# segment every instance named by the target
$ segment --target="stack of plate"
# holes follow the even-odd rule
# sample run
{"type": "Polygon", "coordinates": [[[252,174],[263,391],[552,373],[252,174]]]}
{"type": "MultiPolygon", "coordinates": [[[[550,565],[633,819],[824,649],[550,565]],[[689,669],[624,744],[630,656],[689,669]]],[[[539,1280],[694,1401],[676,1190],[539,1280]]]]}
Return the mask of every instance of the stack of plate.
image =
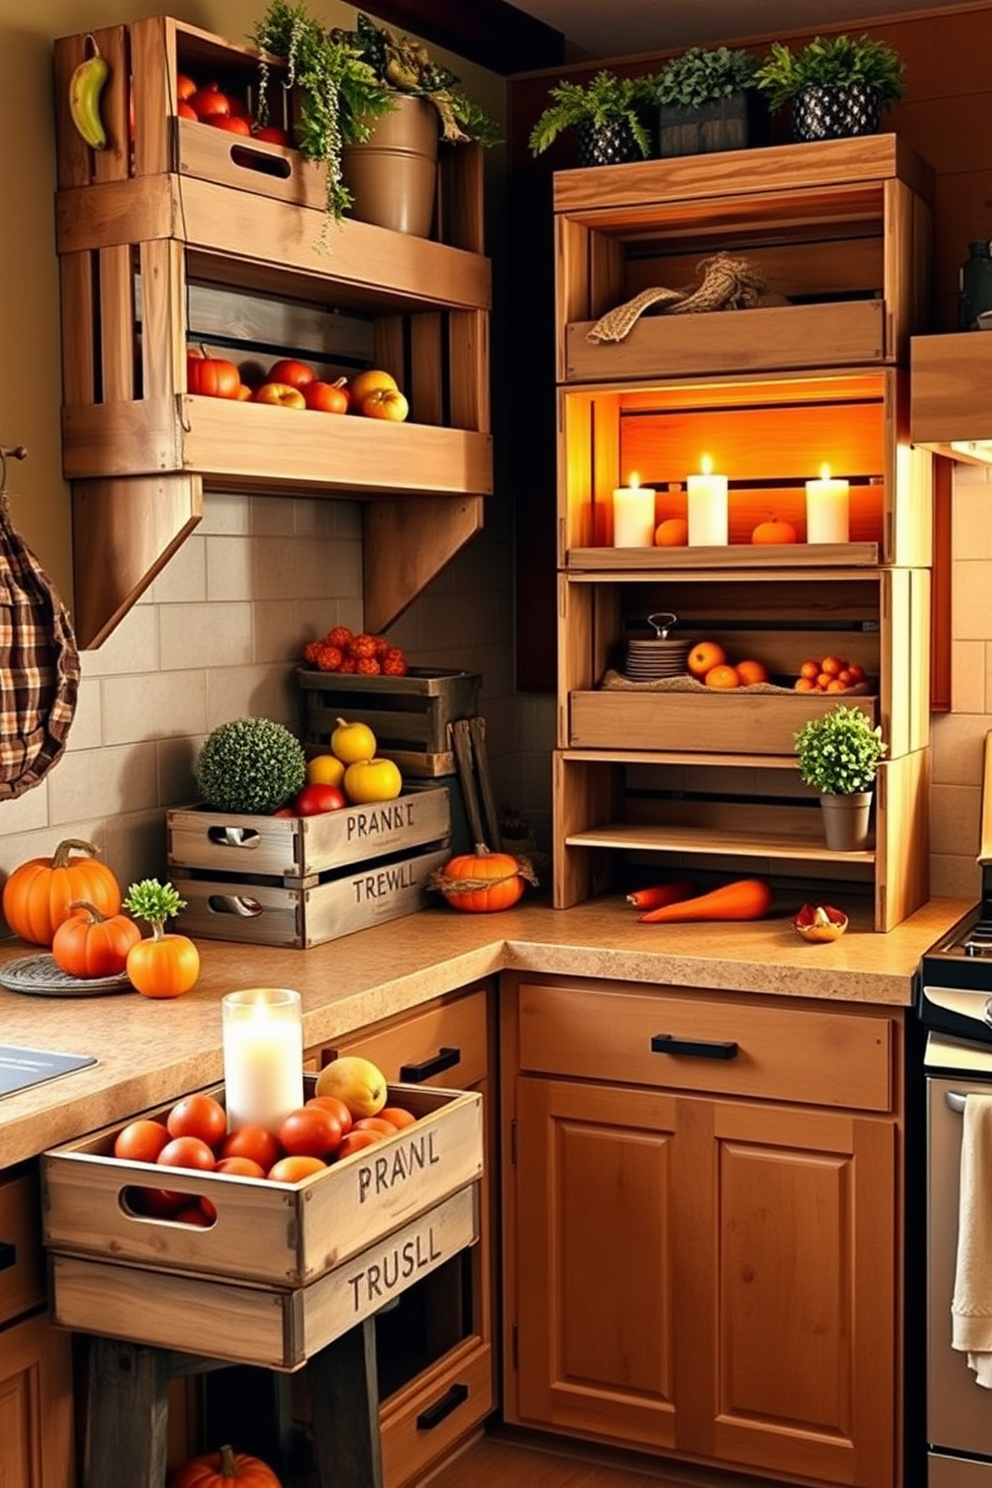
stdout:
{"type": "Polygon", "coordinates": [[[628,641],[625,664],[625,674],[631,681],[648,681],[682,675],[687,671],[686,662],[693,643],[690,639],[666,639],[632,639],[628,641]]]}

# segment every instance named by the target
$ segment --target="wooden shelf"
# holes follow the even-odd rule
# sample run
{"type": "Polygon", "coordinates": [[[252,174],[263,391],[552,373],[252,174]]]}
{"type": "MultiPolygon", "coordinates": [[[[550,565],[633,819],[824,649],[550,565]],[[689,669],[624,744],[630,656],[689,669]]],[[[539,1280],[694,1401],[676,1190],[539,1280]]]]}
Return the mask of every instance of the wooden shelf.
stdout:
{"type": "Polygon", "coordinates": [[[566,555],[566,566],[572,576],[577,571],[620,574],[630,572],[636,577],[674,571],[695,570],[701,578],[718,570],[722,578],[728,569],[740,569],[741,564],[779,569],[828,568],[833,573],[844,567],[876,567],[879,561],[878,543],[759,545],[735,543],[722,546],[635,548],[599,547],[570,549],[566,555]]]}
{"type": "Polygon", "coordinates": [[[723,833],[702,829],[650,828],[642,825],[630,826],[620,823],[575,833],[565,839],[567,846],[672,852],[682,855],[703,855],[710,857],[731,854],[735,857],[814,862],[871,865],[875,863],[875,850],[839,853],[825,849],[822,834],[805,839],[778,836],[762,839],[746,833],[723,833]]]}

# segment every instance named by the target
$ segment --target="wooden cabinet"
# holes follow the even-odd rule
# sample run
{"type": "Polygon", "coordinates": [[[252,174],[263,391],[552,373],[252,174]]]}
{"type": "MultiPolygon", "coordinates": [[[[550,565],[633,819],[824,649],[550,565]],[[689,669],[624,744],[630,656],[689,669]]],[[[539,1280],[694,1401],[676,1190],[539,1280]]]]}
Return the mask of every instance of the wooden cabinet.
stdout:
{"type": "Polygon", "coordinates": [[[928,892],[929,646],[932,543],[932,458],[909,442],[908,334],[921,320],[928,283],[929,170],[891,135],[877,138],[561,172],[555,176],[556,290],[558,329],[558,735],[554,766],[555,904],[565,908],[647,870],[774,876],[858,888],[872,897],[876,930],[889,930],[925,901],[928,892]],[[794,731],[839,701],[853,701],[881,725],[889,750],[877,782],[874,841],[865,853],[827,852],[816,801],[795,772],[794,731]],[[686,483],[707,454],[729,478],[729,542],[718,546],[614,547],[612,493],[635,472],[655,493],[655,520],[686,516],[686,483]],[[718,694],[680,678],[644,685],[623,675],[627,642],[650,636],[647,616],[673,612],[686,638],[717,641],[731,661],[754,657],[765,664],[771,685],[718,694]],[[690,287],[701,255],[722,252],[748,265],[774,303],[697,314],[641,315],[618,342],[589,339],[594,322],[652,287],[690,287]],[[805,484],[825,464],[850,482],[850,541],[806,542],[805,484]],[[792,689],[802,661],[829,654],[859,662],[869,678],[860,695],[800,695],[792,689]],[[773,514],[795,526],[798,543],[756,547],[750,533],[773,514]]]}
{"type": "Polygon", "coordinates": [[[234,146],[206,126],[176,117],[175,72],[218,78],[247,101],[258,87],[258,53],[171,18],[157,17],[93,33],[110,73],[102,104],[110,145],[100,153],[85,147],[68,117],[68,79],[89,45],[85,32],[56,42],[58,181],[56,217],[63,318],[63,467],[72,487],[76,631],[83,645],[98,644],[199,521],[204,489],[340,496],[363,500],[365,628],[380,632],[482,525],[483,498],[493,490],[488,378],[489,263],[483,252],[481,147],[450,151],[440,182],[431,240],[352,221],[326,224],[323,172],[291,149],[249,141],[234,146]],[[280,351],[305,358],[332,379],[367,366],[384,366],[396,375],[411,404],[409,421],[384,430],[376,421],[301,413],[288,438],[286,409],[188,393],[185,352],[195,346],[264,370],[280,351]]]}
{"type": "Polygon", "coordinates": [[[987,391],[992,370],[992,351],[986,335],[970,332],[913,338],[911,349],[912,385],[911,424],[913,441],[944,456],[967,463],[986,465],[992,462],[992,417],[988,405],[987,391]]]}
{"type": "Polygon", "coordinates": [[[898,1482],[900,1343],[897,1300],[898,1084],[902,1026],[891,1012],[598,983],[507,979],[503,1019],[505,1252],[507,1313],[506,1413],[512,1422],[786,1478],[886,1488],[898,1482]]]}

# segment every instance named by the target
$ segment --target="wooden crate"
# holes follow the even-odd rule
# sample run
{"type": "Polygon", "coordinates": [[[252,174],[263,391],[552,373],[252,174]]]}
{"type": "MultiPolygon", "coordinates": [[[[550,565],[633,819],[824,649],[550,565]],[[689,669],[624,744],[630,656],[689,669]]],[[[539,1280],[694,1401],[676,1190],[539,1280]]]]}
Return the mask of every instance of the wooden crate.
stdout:
{"type": "Polygon", "coordinates": [[[292,1289],[257,1286],[56,1253],[50,1263],[52,1320],[60,1326],[162,1348],[289,1372],[301,1368],[311,1357],[480,1238],[478,1185],[472,1183],[305,1287],[292,1289]]]}
{"type": "Polygon", "coordinates": [[[394,759],[404,775],[430,777],[454,774],[455,764],[447,726],[458,719],[477,716],[481,674],[466,671],[413,668],[403,677],[362,676],[300,669],[297,676],[304,693],[306,714],[304,740],[311,749],[327,748],[339,716],[366,723],[376,735],[379,754],[394,759]]]}
{"type": "MultiPolygon", "coordinates": [[[[216,1173],[169,1169],[169,1187],[211,1199],[217,1215],[209,1229],[140,1215],[132,1191],[162,1185],[164,1169],[153,1163],[123,1162],[113,1157],[113,1142],[121,1123],[45,1153],[42,1159],[44,1244],[53,1252],[133,1263],[141,1266],[294,1289],[308,1286],[481,1177],[483,1161],[481,1096],[477,1093],[398,1084],[388,1086],[390,1103],[406,1107],[418,1118],[416,1123],[298,1183],[283,1184],[216,1173]]],[[[305,1093],[312,1096],[317,1076],[304,1075],[305,1093]]],[[[168,1106],[144,1114],[165,1118],[168,1106]]],[[[209,1092],[223,1102],[223,1086],[209,1092]]]]}
{"type": "Polygon", "coordinates": [[[559,381],[570,383],[692,373],[908,361],[910,333],[926,328],[929,293],[933,186],[931,169],[892,134],[626,164],[608,178],[603,168],[557,172],[554,188],[558,275],[559,381]],[[652,287],[690,292],[699,282],[698,266],[702,258],[722,251],[744,258],[758,270],[778,304],[727,313],[646,317],[619,343],[588,342],[587,332],[601,316],[652,287]]]}
{"type": "Polygon", "coordinates": [[[911,347],[911,432],[914,442],[952,459],[986,465],[992,461],[988,391],[992,377],[992,336],[986,333],[963,332],[914,338],[911,347]]]}

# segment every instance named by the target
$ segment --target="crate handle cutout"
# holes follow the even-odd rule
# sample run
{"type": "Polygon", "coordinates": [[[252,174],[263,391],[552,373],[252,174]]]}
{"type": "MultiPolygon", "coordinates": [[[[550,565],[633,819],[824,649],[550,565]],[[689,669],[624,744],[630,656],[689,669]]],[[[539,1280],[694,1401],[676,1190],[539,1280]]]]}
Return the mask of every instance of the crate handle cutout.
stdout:
{"type": "Polygon", "coordinates": [[[207,906],[213,913],[222,914],[230,914],[245,918],[253,918],[263,914],[263,907],[258,901],[246,896],[228,895],[212,895],[207,898],[207,906]]]}
{"type": "Polygon", "coordinates": [[[272,155],[267,152],[255,151],[246,146],[240,144],[232,146],[229,157],[235,166],[286,180],[292,173],[292,163],[280,155],[272,155]]]}
{"type": "Polygon", "coordinates": [[[216,1210],[212,1214],[199,1204],[198,1194],[179,1189],[169,1191],[186,1201],[186,1205],[178,1205],[168,1213],[156,1214],[143,1210],[142,1205],[147,1202],[145,1195],[159,1191],[130,1184],[120,1190],[118,1197],[119,1206],[125,1217],[138,1223],[158,1226],[164,1224],[176,1225],[201,1231],[215,1228],[218,1218],[216,1210]],[[182,1218],[186,1206],[191,1210],[195,1208],[197,1217],[182,1218]]]}
{"type": "Polygon", "coordinates": [[[230,847],[253,850],[259,848],[261,841],[261,835],[256,829],[245,827],[236,827],[220,825],[208,827],[207,837],[210,842],[221,847],[230,847]]]}

